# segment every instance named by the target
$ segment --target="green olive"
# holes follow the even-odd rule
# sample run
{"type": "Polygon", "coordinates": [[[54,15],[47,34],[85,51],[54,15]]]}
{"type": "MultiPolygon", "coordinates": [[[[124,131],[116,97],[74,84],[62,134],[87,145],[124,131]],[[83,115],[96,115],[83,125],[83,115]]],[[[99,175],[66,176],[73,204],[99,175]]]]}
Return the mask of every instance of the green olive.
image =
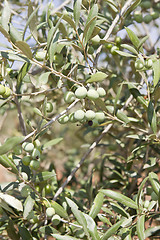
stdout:
{"type": "Polygon", "coordinates": [[[93,120],[95,118],[95,114],[96,115],[94,111],[90,110],[88,110],[87,112],[86,110],[85,116],[87,120],[93,120]]]}
{"type": "Polygon", "coordinates": [[[52,218],[51,220],[53,225],[58,225],[59,224],[61,219],[59,215],[55,214],[52,218]]]}
{"type": "Polygon", "coordinates": [[[3,98],[8,98],[11,94],[11,89],[9,87],[5,87],[5,91],[3,95],[2,93],[3,98]]]}
{"type": "Polygon", "coordinates": [[[71,91],[67,91],[66,93],[65,91],[64,97],[64,101],[67,103],[72,103],[75,99],[75,94],[71,91]]]}
{"type": "Polygon", "coordinates": [[[143,62],[139,59],[137,61],[136,59],[135,66],[136,70],[141,70],[145,67],[144,66],[143,62]]]}
{"type": "Polygon", "coordinates": [[[82,99],[86,97],[87,93],[87,89],[84,87],[80,87],[76,89],[75,94],[77,98],[82,99]]]}
{"type": "Polygon", "coordinates": [[[89,89],[87,93],[87,97],[92,100],[98,99],[99,97],[99,96],[98,92],[94,89],[89,89]]]}
{"type": "Polygon", "coordinates": [[[0,85],[0,95],[3,95],[5,93],[6,89],[1,83],[0,85]]]}
{"type": "Polygon", "coordinates": [[[83,120],[85,116],[85,114],[83,110],[77,110],[74,114],[74,118],[79,121],[83,120]]]}
{"type": "Polygon", "coordinates": [[[91,45],[88,49],[88,54],[92,54],[91,55],[94,53],[94,49],[91,45]]]}
{"type": "Polygon", "coordinates": [[[134,14],[134,20],[139,23],[142,23],[143,20],[142,13],[138,11],[135,11],[134,14]]]}
{"type": "Polygon", "coordinates": [[[46,209],[46,213],[47,217],[51,218],[54,214],[55,216],[55,209],[53,207],[49,207],[46,209]]]}
{"type": "Polygon", "coordinates": [[[40,162],[35,160],[31,160],[30,164],[29,165],[31,169],[36,170],[40,167],[40,162]]]}
{"type": "Polygon", "coordinates": [[[29,166],[31,160],[30,156],[26,156],[22,158],[22,162],[25,166],[29,166]]]}
{"type": "Polygon", "coordinates": [[[143,17],[143,21],[147,24],[151,22],[152,20],[152,16],[149,14],[148,14],[143,17]]]}
{"type": "Polygon", "coordinates": [[[105,118],[105,114],[102,112],[96,112],[95,117],[95,119],[99,122],[103,122],[105,118]]]}
{"type": "Polygon", "coordinates": [[[64,124],[68,122],[69,121],[69,117],[66,115],[61,116],[58,120],[58,121],[60,124],[64,124]]]}
{"type": "Polygon", "coordinates": [[[22,144],[22,149],[23,147],[24,151],[28,152],[32,152],[34,148],[34,144],[33,143],[25,142],[22,144]]]}
{"type": "Polygon", "coordinates": [[[106,92],[104,88],[100,87],[96,89],[98,90],[97,91],[99,95],[99,97],[104,97],[106,94],[106,92]]]}
{"type": "Polygon", "coordinates": [[[46,106],[46,110],[49,114],[50,113],[53,111],[53,104],[51,102],[47,102],[46,106]]]}

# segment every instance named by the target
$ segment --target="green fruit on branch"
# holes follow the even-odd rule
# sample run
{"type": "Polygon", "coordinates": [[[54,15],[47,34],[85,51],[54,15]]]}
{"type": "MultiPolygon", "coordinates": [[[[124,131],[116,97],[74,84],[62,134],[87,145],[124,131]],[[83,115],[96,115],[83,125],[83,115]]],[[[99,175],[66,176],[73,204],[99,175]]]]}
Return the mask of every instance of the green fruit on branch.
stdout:
{"type": "Polygon", "coordinates": [[[92,54],[91,55],[94,53],[94,49],[91,45],[88,50],[88,54],[92,54]]]}
{"type": "Polygon", "coordinates": [[[75,92],[75,96],[80,99],[82,99],[86,97],[87,93],[87,89],[84,87],[81,87],[77,88],[75,92]]]}
{"type": "Polygon", "coordinates": [[[35,147],[40,147],[41,145],[40,141],[37,139],[33,142],[35,147]]]}
{"type": "Polygon", "coordinates": [[[147,9],[151,7],[151,1],[143,1],[141,5],[142,8],[147,9]]]}
{"type": "Polygon", "coordinates": [[[51,218],[54,214],[55,216],[55,209],[51,207],[49,207],[46,209],[46,213],[47,217],[51,218]]]}
{"type": "Polygon", "coordinates": [[[118,46],[120,44],[122,40],[121,37],[117,36],[115,39],[115,42],[118,46]]]}
{"type": "Polygon", "coordinates": [[[55,54],[54,57],[54,63],[59,65],[63,64],[63,54],[55,54]]]}
{"type": "Polygon", "coordinates": [[[46,51],[39,51],[37,52],[36,52],[35,56],[36,60],[41,61],[43,61],[44,60],[46,55],[46,51]]]}
{"type": "Polygon", "coordinates": [[[103,122],[105,119],[105,114],[102,112],[96,112],[95,117],[95,119],[99,122],[103,122]]]}
{"type": "Polygon", "coordinates": [[[23,147],[24,151],[28,152],[32,152],[34,148],[34,144],[33,143],[25,142],[22,144],[22,149],[23,147]]]}
{"type": "Polygon", "coordinates": [[[89,89],[87,93],[87,97],[92,100],[95,100],[99,98],[99,96],[98,92],[94,89],[89,89]]]}
{"type": "Polygon", "coordinates": [[[141,12],[137,11],[135,11],[134,14],[134,20],[139,23],[142,23],[143,19],[141,12]]]}
{"type": "Polygon", "coordinates": [[[9,87],[5,87],[5,91],[3,95],[2,93],[3,98],[8,98],[11,94],[11,89],[9,87]]]}
{"type": "Polygon", "coordinates": [[[136,70],[141,70],[145,67],[144,66],[143,62],[139,59],[137,61],[136,59],[135,66],[136,70]]]}
{"type": "Polygon", "coordinates": [[[3,95],[5,93],[6,89],[1,83],[0,85],[0,95],[3,95]]]}
{"type": "Polygon", "coordinates": [[[46,194],[50,194],[52,190],[52,188],[50,184],[47,184],[45,187],[45,192],[46,194]]]}
{"type": "Polygon", "coordinates": [[[99,95],[99,97],[104,97],[106,94],[106,92],[104,88],[100,87],[96,89],[98,90],[97,91],[99,95]]]}
{"type": "Polygon", "coordinates": [[[87,112],[86,110],[85,116],[87,120],[93,120],[95,118],[95,114],[96,115],[94,111],[90,110],[88,110],[87,112]]]}
{"type": "Polygon", "coordinates": [[[152,59],[147,59],[145,62],[145,67],[148,69],[150,69],[153,65],[152,59]]]}
{"type": "Polygon", "coordinates": [[[147,16],[146,14],[143,18],[143,21],[147,24],[151,22],[152,21],[152,17],[149,13],[147,16]]]}
{"type": "Polygon", "coordinates": [[[26,156],[22,158],[22,162],[25,166],[29,166],[31,160],[30,156],[26,156]]]}
{"type": "Polygon", "coordinates": [[[69,121],[73,123],[77,122],[77,121],[74,116],[74,112],[73,112],[69,114],[69,121]]]}
{"type": "Polygon", "coordinates": [[[79,121],[83,120],[85,116],[85,114],[83,110],[77,110],[74,114],[74,118],[79,121]]]}
{"type": "Polygon", "coordinates": [[[37,170],[40,166],[40,162],[36,160],[31,160],[30,164],[29,165],[32,170],[37,170]]]}
{"type": "Polygon", "coordinates": [[[31,155],[33,159],[39,159],[41,155],[40,151],[36,148],[34,148],[32,152],[32,155],[31,155]]]}
{"type": "Polygon", "coordinates": [[[69,121],[69,117],[66,115],[61,116],[58,120],[58,121],[60,124],[64,124],[68,122],[69,121]]]}
{"type": "Polygon", "coordinates": [[[23,197],[27,197],[32,191],[31,187],[26,185],[21,189],[21,196],[23,197]]]}
{"type": "Polygon", "coordinates": [[[51,220],[53,225],[58,225],[59,224],[61,219],[59,215],[55,214],[52,218],[51,220]]]}
{"type": "Polygon", "coordinates": [[[151,14],[153,20],[154,18],[154,20],[158,18],[159,18],[159,12],[155,11],[154,10],[151,14]]]}
{"type": "Polygon", "coordinates": [[[112,55],[116,55],[118,53],[115,51],[120,49],[116,46],[113,46],[110,50],[110,51],[112,55]]]}
{"type": "Polygon", "coordinates": [[[53,111],[53,104],[51,102],[47,102],[46,106],[46,110],[49,114],[50,113],[53,111]]]}
{"type": "Polygon", "coordinates": [[[72,103],[76,98],[75,99],[75,94],[71,91],[67,91],[64,95],[64,101],[67,103],[72,103]]]}

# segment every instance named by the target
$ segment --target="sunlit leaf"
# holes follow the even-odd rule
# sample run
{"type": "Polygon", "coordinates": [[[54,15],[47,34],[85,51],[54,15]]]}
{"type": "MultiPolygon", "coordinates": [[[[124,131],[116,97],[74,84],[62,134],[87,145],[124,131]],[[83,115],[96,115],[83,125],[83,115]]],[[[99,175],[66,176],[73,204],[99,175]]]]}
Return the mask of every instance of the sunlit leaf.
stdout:
{"type": "Polygon", "coordinates": [[[73,11],[74,15],[74,18],[76,26],[77,27],[79,23],[81,8],[81,6],[82,0],[76,0],[75,4],[74,5],[74,13],[73,11]]]}
{"type": "Polygon", "coordinates": [[[144,240],[145,238],[144,230],[145,230],[144,226],[145,220],[145,215],[141,215],[143,216],[139,216],[137,222],[136,228],[137,230],[137,234],[139,238],[139,240],[144,240]]]}
{"type": "Polygon", "coordinates": [[[91,76],[87,81],[87,83],[98,82],[100,82],[104,80],[108,75],[106,73],[98,71],[98,72],[92,75],[91,76]]]}
{"type": "Polygon", "coordinates": [[[10,195],[5,193],[0,193],[0,198],[4,201],[9,205],[14,208],[20,211],[23,211],[23,206],[21,202],[21,201],[10,195]]]}
{"type": "Polygon", "coordinates": [[[148,121],[152,129],[152,130],[156,135],[157,130],[157,126],[156,113],[152,102],[150,100],[147,111],[148,121]]]}
{"type": "Polygon", "coordinates": [[[29,214],[32,210],[35,203],[35,201],[29,194],[24,203],[24,209],[23,216],[25,220],[29,214]]]}
{"type": "Polygon", "coordinates": [[[63,138],[56,138],[54,139],[53,139],[47,142],[43,145],[43,149],[45,149],[49,147],[53,146],[57,144],[63,140],[63,138]]]}
{"type": "Polygon", "coordinates": [[[11,150],[16,146],[23,140],[23,136],[18,136],[14,137],[11,137],[6,140],[4,144],[0,146],[0,155],[2,155],[6,153],[11,150]]]}
{"type": "Polygon", "coordinates": [[[24,55],[30,59],[32,59],[32,52],[30,47],[26,42],[22,41],[16,41],[15,44],[22,52],[24,55]]]}
{"type": "Polygon", "coordinates": [[[157,85],[160,79],[160,59],[156,59],[153,63],[153,68],[154,76],[153,81],[154,87],[157,85]]]}
{"type": "Polygon", "coordinates": [[[4,5],[1,18],[1,22],[2,26],[5,30],[7,33],[9,29],[9,28],[8,24],[10,20],[11,12],[11,10],[7,0],[5,0],[4,3],[4,5]]]}
{"type": "Polygon", "coordinates": [[[121,220],[116,223],[109,228],[104,234],[101,238],[101,240],[106,240],[110,237],[114,235],[120,227],[124,220],[125,219],[121,220]]]}
{"type": "Polygon", "coordinates": [[[89,216],[93,218],[94,219],[96,217],[100,210],[103,204],[104,194],[102,193],[98,193],[95,198],[93,202],[93,204],[89,213],[89,216]]]}

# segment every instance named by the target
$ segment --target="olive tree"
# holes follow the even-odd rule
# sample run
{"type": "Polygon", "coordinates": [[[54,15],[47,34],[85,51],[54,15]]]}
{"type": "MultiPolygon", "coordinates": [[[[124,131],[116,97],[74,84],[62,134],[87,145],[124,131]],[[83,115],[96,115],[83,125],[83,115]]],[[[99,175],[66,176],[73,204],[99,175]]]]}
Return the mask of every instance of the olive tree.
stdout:
{"type": "Polygon", "coordinates": [[[160,236],[159,216],[160,212],[159,154],[160,148],[159,110],[160,106],[159,95],[160,64],[159,35],[159,15],[160,3],[156,0],[149,1],[145,0],[89,0],[61,1],[58,7],[51,2],[41,1],[5,1],[0,4],[1,8],[0,29],[1,34],[0,53],[0,99],[1,129],[0,164],[16,178],[12,182],[2,183],[0,191],[0,233],[3,239],[57,239],[61,240],[88,239],[101,240],[110,239],[147,239],[154,236],[160,236]],[[16,123],[13,128],[13,119],[16,123]]]}

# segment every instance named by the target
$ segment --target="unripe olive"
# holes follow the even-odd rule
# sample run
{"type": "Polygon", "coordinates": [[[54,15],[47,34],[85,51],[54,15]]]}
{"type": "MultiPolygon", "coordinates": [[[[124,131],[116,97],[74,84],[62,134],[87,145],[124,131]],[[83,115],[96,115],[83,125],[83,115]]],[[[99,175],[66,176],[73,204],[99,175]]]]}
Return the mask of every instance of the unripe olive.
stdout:
{"type": "Polygon", "coordinates": [[[63,64],[63,54],[55,54],[54,57],[54,63],[59,64],[57,65],[62,64],[63,64]]]}
{"type": "Polygon", "coordinates": [[[46,111],[50,113],[51,112],[53,111],[53,104],[51,102],[47,102],[46,107],[46,111]]]}
{"type": "Polygon", "coordinates": [[[151,1],[145,1],[142,3],[142,7],[146,9],[150,8],[151,6],[151,1]]]}
{"type": "Polygon", "coordinates": [[[158,198],[157,194],[153,191],[151,194],[151,196],[152,200],[157,201],[158,199],[158,198]]]}
{"type": "Polygon", "coordinates": [[[28,177],[27,173],[23,172],[21,174],[22,178],[26,181],[28,180],[28,177]]]}
{"type": "Polygon", "coordinates": [[[146,14],[143,18],[143,21],[147,24],[151,22],[152,21],[152,17],[149,13],[147,16],[146,14]]]}
{"type": "Polygon", "coordinates": [[[145,62],[145,66],[148,70],[149,69],[151,68],[153,64],[152,59],[147,59],[145,62]]]}
{"type": "Polygon", "coordinates": [[[98,99],[99,97],[99,96],[98,92],[94,89],[89,89],[87,93],[87,97],[92,100],[98,99]]]}
{"type": "Polygon", "coordinates": [[[142,23],[143,19],[141,12],[137,11],[135,11],[134,14],[134,18],[136,22],[141,23],[142,23]]]}
{"type": "Polygon", "coordinates": [[[92,44],[94,45],[98,45],[99,44],[101,39],[100,39],[99,35],[97,35],[91,39],[92,44]]]}
{"type": "Polygon", "coordinates": [[[36,147],[40,147],[41,145],[40,141],[37,139],[35,140],[34,141],[34,146],[36,147]]]}
{"type": "Polygon", "coordinates": [[[29,165],[31,169],[36,170],[40,167],[40,162],[35,160],[31,160],[30,164],[29,165]]]}
{"type": "Polygon", "coordinates": [[[33,159],[39,159],[41,155],[40,151],[36,148],[34,148],[32,152],[32,155],[31,155],[33,159]]]}
{"type": "Polygon", "coordinates": [[[99,97],[104,97],[106,94],[106,92],[104,88],[100,87],[96,89],[98,90],[97,91],[99,95],[99,97]]]}
{"type": "Polygon", "coordinates": [[[51,218],[54,214],[55,216],[55,209],[53,207],[49,207],[46,209],[46,213],[47,217],[51,218]]]}
{"type": "Polygon", "coordinates": [[[79,121],[83,120],[85,116],[85,114],[83,110],[77,110],[74,114],[74,118],[79,121]]]}
{"type": "Polygon", "coordinates": [[[76,89],[75,94],[77,98],[82,99],[86,97],[87,93],[87,89],[84,87],[80,87],[76,89]]]}
{"type": "Polygon", "coordinates": [[[158,18],[159,18],[159,12],[155,11],[154,10],[151,14],[153,20],[154,18],[154,20],[158,18]]]}
{"type": "Polygon", "coordinates": [[[95,117],[95,119],[99,122],[103,122],[105,119],[105,114],[102,112],[96,112],[95,117]]]}
{"type": "Polygon", "coordinates": [[[5,87],[5,91],[3,95],[2,94],[3,98],[8,98],[11,94],[11,89],[9,87],[5,87]]]}
{"type": "Polygon", "coordinates": [[[25,142],[22,144],[22,149],[23,147],[24,151],[28,152],[32,152],[34,148],[34,147],[33,143],[25,142]]]}
{"type": "Polygon", "coordinates": [[[117,36],[116,35],[115,42],[116,44],[120,44],[122,40],[121,37],[117,36]]]}
{"type": "Polygon", "coordinates": [[[46,55],[46,51],[39,51],[37,52],[36,52],[35,56],[36,60],[41,61],[43,61],[44,60],[46,55]]]}
{"type": "Polygon", "coordinates": [[[0,95],[3,95],[4,94],[6,90],[4,86],[1,84],[0,85],[0,95]]]}
{"type": "Polygon", "coordinates": [[[25,166],[29,166],[30,162],[31,161],[30,156],[26,156],[22,158],[22,162],[25,166]]]}
{"type": "Polygon", "coordinates": [[[109,43],[106,45],[107,49],[110,49],[114,46],[110,43],[109,43]]]}
{"type": "Polygon", "coordinates": [[[61,219],[59,215],[55,214],[52,218],[51,220],[53,225],[58,225],[60,223],[60,219],[61,219]]]}
{"type": "Polygon", "coordinates": [[[146,210],[149,206],[149,202],[150,204],[149,200],[145,200],[147,201],[144,201],[144,205],[143,205],[145,209],[146,207],[146,210]]]}
{"type": "Polygon", "coordinates": [[[64,124],[68,122],[69,121],[69,117],[66,115],[61,116],[58,120],[58,121],[60,124],[64,124]]]}
{"type": "Polygon", "coordinates": [[[45,187],[45,192],[46,194],[50,194],[52,190],[52,188],[50,184],[47,184],[45,187]]]}
{"type": "Polygon", "coordinates": [[[117,54],[116,50],[120,50],[119,49],[117,46],[113,46],[110,51],[112,55],[116,55],[117,54]]]}
{"type": "Polygon", "coordinates": [[[28,196],[32,191],[31,187],[30,187],[26,185],[21,189],[21,196],[24,197],[28,197],[28,196]]]}
{"type": "Polygon", "coordinates": [[[73,123],[75,123],[77,121],[74,116],[74,112],[73,112],[69,114],[69,121],[73,123]]]}
{"type": "Polygon", "coordinates": [[[71,91],[67,91],[66,93],[65,91],[64,97],[64,101],[67,103],[72,103],[75,99],[75,94],[71,91]]]}
{"type": "Polygon", "coordinates": [[[139,59],[139,61],[138,59],[135,63],[135,66],[136,70],[142,70],[144,66],[143,62],[139,59]]]}
{"type": "Polygon", "coordinates": [[[87,110],[89,111],[86,111],[85,116],[87,120],[93,120],[95,117],[95,112],[91,110],[87,110]]]}

